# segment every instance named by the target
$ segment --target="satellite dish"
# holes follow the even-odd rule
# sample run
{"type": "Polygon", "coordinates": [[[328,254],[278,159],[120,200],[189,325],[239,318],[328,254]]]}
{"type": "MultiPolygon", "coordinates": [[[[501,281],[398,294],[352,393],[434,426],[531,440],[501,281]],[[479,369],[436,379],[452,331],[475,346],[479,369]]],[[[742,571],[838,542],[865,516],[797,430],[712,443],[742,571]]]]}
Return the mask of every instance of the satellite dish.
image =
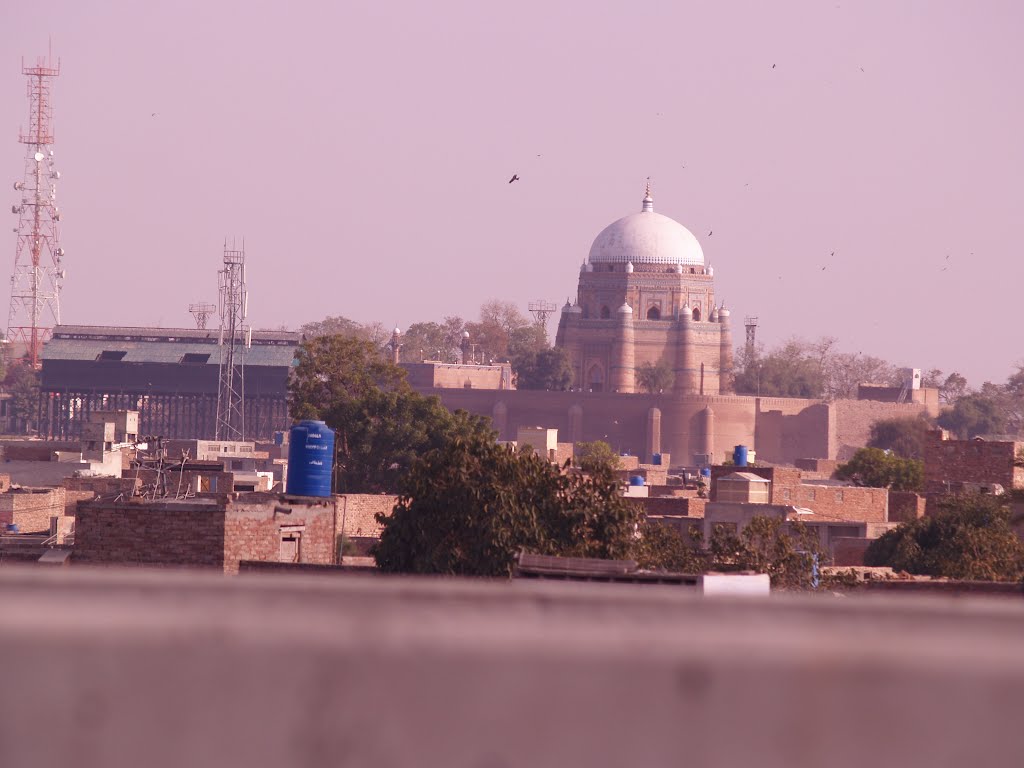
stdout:
{"type": "Polygon", "coordinates": [[[44,158],[44,154],[40,152],[36,152],[34,156],[34,158],[37,162],[41,162],[44,158]]]}

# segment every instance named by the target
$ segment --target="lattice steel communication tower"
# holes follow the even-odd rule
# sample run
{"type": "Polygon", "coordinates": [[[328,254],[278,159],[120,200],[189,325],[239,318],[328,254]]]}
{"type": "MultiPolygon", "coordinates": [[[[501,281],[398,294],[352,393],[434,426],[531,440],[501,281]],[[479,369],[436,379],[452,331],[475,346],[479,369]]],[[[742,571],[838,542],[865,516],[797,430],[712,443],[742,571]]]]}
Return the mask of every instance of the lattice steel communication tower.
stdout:
{"type": "Polygon", "coordinates": [[[21,68],[28,81],[29,118],[28,131],[19,131],[19,142],[27,146],[23,180],[14,184],[14,189],[22,194],[20,202],[12,206],[12,212],[18,215],[16,255],[12,277],[7,335],[9,351],[24,349],[31,366],[38,367],[42,344],[50,337],[54,326],[60,323],[59,294],[65,273],[62,267],[63,250],[59,244],[59,227],[60,213],[56,205],[56,182],[61,175],[54,167],[52,146],[54,141],[50,92],[52,79],[60,75],[60,61],[54,67],[49,57],[37,59],[35,66],[21,68]]]}
{"type": "Polygon", "coordinates": [[[555,303],[541,299],[529,303],[528,308],[531,313],[539,325],[546,325],[549,317],[558,308],[555,303]]]}
{"type": "Polygon", "coordinates": [[[247,293],[245,283],[245,261],[244,240],[241,249],[237,249],[233,241],[230,249],[225,239],[223,258],[223,267],[219,272],[220,351],[219,378],[215,440],[244,440],[244,358],[248,341],[244,324],[247,312],[247,293]]]}
{"type": "Polygon", "coordinates": [[[193,316],[195,320],[197,329],[206,329],[209,316],[218,310],[217,305],[204,302],[198,302],[189,304],[189,311],[193,316]]]}

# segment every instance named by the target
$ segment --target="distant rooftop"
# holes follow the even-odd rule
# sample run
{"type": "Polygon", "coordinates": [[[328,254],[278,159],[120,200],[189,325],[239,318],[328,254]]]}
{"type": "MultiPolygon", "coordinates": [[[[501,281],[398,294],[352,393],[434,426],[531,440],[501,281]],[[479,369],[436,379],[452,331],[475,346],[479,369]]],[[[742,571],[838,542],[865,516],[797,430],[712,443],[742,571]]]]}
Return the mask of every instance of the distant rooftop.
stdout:
{"type": "MultiPolygon", "coordinates": [[[[45,343],[42,354],[43,361],[96,361],[130,363],[156,363],[198,365],[220,365],[219,331],[215,329],[198,329],[61,325],[55,328],[51,339],[45,343]]],[[[245,360],[247,366],[292,366],[295,350],[302,339],[301,333],[282,331],[255,331],[251,331],[251,346],[246,349],[245,360]]]]}

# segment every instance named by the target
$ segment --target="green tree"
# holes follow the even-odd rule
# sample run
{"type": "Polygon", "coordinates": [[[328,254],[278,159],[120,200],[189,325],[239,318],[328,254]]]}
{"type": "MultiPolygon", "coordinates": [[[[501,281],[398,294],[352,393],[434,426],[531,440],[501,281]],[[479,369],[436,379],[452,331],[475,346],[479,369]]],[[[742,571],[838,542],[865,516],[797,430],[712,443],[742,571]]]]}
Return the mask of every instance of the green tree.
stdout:
{"type": "Polygon", "coordinates": [[[670,390],[674,382],[674,373],[672,365],[664,356],[656,363],[647,362],[640,365],[636,371],[636,382],[641,390],[652,394],[670,390]]]}
{"type": "Polygon", "coordinates": [[[821,356],[808,342],[792,339],[779,348],[767,354],[756,355],[750,360],[743,360],[743,369],[734,377],[734,388],[737,393],[763,396],[817,398],[822,396],[825,382],[821,356]]]}
{"type": "Polygon", "coordinates": [[[769,574],[773,586],[788,588],[810,588],[813,578],[813,558],[820,553],[820,543],[816,533],[799,522],[787,522],[780,518],[755,515],[738,534],[724,527],[714,529],[709,544],[712,569],[726,571],[750,571],[769,574]]]}
{"type": "Polygon", "coordinates": [[[309,338],[299,346],[296,354],[297,364],[293,369],[289,381],[289,411],[293,419],[323,419],[329,411],[348,401],[359,399],[372,389],[393,390],[407,388],[404,369],[391,363],[372,342],[350,336],[333,334],[309,338]]]}
{"type": "Polygon", "coordinates": [[[1005,412],[1000,406],[998,391],[991,394],[974,393],[959,398],[951,409],[944,410],[937,419],[938,425],[953,432],[961,439],[968,439],[977,435],[992,434],[1002,434],[1007,428],[1005,412]]]}
{"type": "Polygon", "coordinates": [[[700,548],[700,537],[697,533],[696,526],[692,526],[688,539],[671,526],[646,519],[640,525],[630,556],[643,569],[692,574],[703,573],[707,568],[707,558],[700,548]]]}
{"type": "Polygon", "coordinates": [[[405,362],[420,362],[424,360],[439,360],[446,362],[461,360],[461,343],[465,322],[459,317],[449,316],[441,323],[434,322],[416,323],[410,325],[402,337],[401,360],[405,362]]]}
{"type": "Polygon", "coordinates": [[[835,475],[839,480],[848,480],[859,486],[881,488],[888,488],[894,491],[920,491],[923,486],[923,461],[905,458],[878,448],[870,447],[859,449],[849,461],[838,466],[835,475]]]}
{"type": "Polygon", "coordinates": [[[566,474],[531,452],[517,452],[479,435],[454,440],[418,458],[403,482],[401,497],[391,517],[377,516],[384,530],[373,552],[380,569],[391,572],[505,576],[511,573],[516,555],[523,550],[540,554],[618,559],[629,556],[641,513],[620,495],[612,472],[603,472],[593,476],[566,474]]]}
{"type": "Polygon", "coordinates": [[[359,323],[343,316],[327,316],[323,320],[308,322],[299,327],[299,331],[308,338],[329,335],[342,335],[363,338],[363,326],[359,323]]]}
{"type": "Polygon", "coordinates": [[[597,440],[595,441],[579,441],[574,444],[574,457],[577,464],[586,472],[596,472],[604,469],[611,470],[618,470],[620,463],[619,456],[606,441],[597,440]]]}
{"type": "Polygon", "coordinates": [[[488,418],[460,411],[452,412],[446,409],[436,396],[426,397],[408,389],[388,391],[372,388],[359,397],[342,401],[325,413],[325,420],[335,432],[336,450],[336,488],[338,493],[395,493],[400,489],[402,479],[418,457],[457,438],[479,435],[494,439],[488,418]]]}
{"type": "Polygon", "coordinates": [[[868,447],[890,450],[902,458],[917,459],[922,459],[929,432],[934,428],[925,417],[913,417],[911,418],[895,418],[879,420],[872,424],[868,443],[868,447]]]}
{"type": "Polygon", "coordinates": [[[884,534],[870,545],[865,555],[865,565],[884,566],[914,574],[961,579],[1016,581],[1024,577],[1024,545],[1011,526],[1010,513],[1004,497],[976,494],[952,497],[940,502],[938,513],[903,524],[884,534]]]}
{"type": "Polygon", "coordinates": [[[513,358],[512,366],[516,374],[516,385],[518,389],[531,390],[565,391],[570,387],[574,376],[567,352],[561,348],[549,348],[536,352],[525,352],[513,358]]]}

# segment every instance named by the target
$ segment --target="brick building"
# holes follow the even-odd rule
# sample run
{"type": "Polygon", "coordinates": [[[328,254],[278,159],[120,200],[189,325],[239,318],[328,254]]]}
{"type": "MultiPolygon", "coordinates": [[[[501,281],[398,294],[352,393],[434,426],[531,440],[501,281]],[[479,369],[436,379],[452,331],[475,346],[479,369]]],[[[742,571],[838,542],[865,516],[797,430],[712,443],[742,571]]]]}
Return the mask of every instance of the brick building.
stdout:
{"type": "Polygon", "coordinates": [[[0,494],[0,530],[10,525],[17,526],[18,533],[37,533],[48,532],[51,528],[51,519],[65,516],[65,488],[8,488],[0,494]]]}
{"type": "MultiPolygon", "coordinates": [[[[215,433],[218,376],[222,350],[217,329],[189,329],[58,325],[44,347],[40,377],[40,433],[50,437],[77,437],[92,411],[113,409],[139,411],[138,433],[177,438],[213,438],[215,433]]],[[[286,384],[302,334],[279,331],[253,331],[247,335],[242,385],[246,436],[265,439],[288,426],[286,384]]]]}
{"type": "Polygon", "coordinates": [[[630,393],[638,391],[636,370],[645,364],[665,363],[674,371],[674,394],[717,394],[730,391],[733,353],[729,310],[716,305],[712,267],[706,265],[702,249],[695,236],[675,220],[655,212],[649,185],[640,212],[618,219],[598,234],[580,271],[576,301],[563,306],[555,343],[568,353],[574,376],[573,387],[584,391],[630,393]]]}
{"type": "Polygon", "coordinates": [[[81,503],[78,508],[73,559],[75,563],[126,565],[187,566],[220,569],[227,573],[237,573],[240,560],[298,563],[329,564],[335,562],[337,520],[335,500],[285,496],[278,494],[255,493],[217,499],[192,499],[185,502],[167,500],[119,502],[98,499],[81,503]]]}
{"type": "Polygon", "coordinates": [[[1020,466],[1024,443],[1006,440],[986,440],[979,438],[968,440],[948,439],[944,431],[936,430],[930,433],[924,449],[924,491],[929,494],[985,490],[999,484],[1005,491],[1024,488],[1024,466],[1020,466]]]}
{"type": "MultiPolygon", "coordinates": [[[[821,520],[850,521],[870,523],[889,523],[889,491],[884,488],[865,488],[816,479],[805,480],[800,469],[786,467],[744,467],[742,475],[750,475],[768,481],[767,503],[811,510],[821,520]]],[[[727,478],[737,475],[735,466],[713,466],[712,470],[710,497],[712,501],[733,500],[734,496],[724,499],[720,499],[722,482],[727,478]]]]}

